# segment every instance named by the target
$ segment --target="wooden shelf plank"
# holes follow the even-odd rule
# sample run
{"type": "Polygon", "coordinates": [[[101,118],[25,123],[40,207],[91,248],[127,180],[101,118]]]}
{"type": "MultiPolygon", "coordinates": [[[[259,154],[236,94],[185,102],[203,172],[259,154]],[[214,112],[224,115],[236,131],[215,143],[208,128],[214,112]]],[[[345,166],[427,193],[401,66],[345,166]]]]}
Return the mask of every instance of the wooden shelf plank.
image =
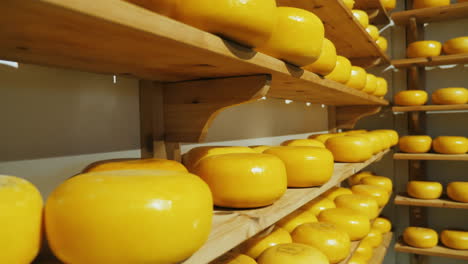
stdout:
{"type": "Polygon", "coordinates": [[[460,104],[456,105],[432,105],[412,106],[393,106],[392,109],[393,112],[405,112],[426,111],[449,111],[464,110],[468,110],[468,104],[460,104]]]}
{"type": "Polygon", "coordinates": [[[326,80],[315,74],[285,63],[277,59],[230,42],[219,37],[168,18],[121,0],[102,0],[98,1],[84,0],[0,0],[0,9],[4,12],[0,19],[0,59],[87,71],[99,73],[134,76],[143,79],[170,82],[208,78],[228,77],[267,74],[272,76],[271,90],[267,96],[332,105],[388,105],[387,101],[330,80],[326,80]]]}
{"type": "Polygon", "coordinates": [[[383,6],[380,0],[356,0],[355,2],[354,9],[358,9],[366,11],[369,15],[369,17],[371,24],[377,25],[381,25],[390,23],[390,21],[388,13],[383,6]]]}
{"type": "Polygon", "coordinates": [[[462,209],[468,209],[468,203],[457,202],[449,199],[445,197],[441,199],[432,199],[430,200],[418,199],[410,197],[406,194],[400,194],[395,197],[394,202],[395,204],[400,205],[416,206],[429,207],[447,208],[462,209]]]}
{"type": "Polygon", "coordinates": [[[314,13],[324,22],[326,37],[334,43],[337,49],[337,53],[350,59],[354,65],[369,67],[382,63],[390,63],[388,56],[383,52],[379,48],[362,26],[359,24],[350,11],[341,0],[277,0],[277,3],[282,6],[289,6],[296,7],[308,10],[314,13]],[[352,32],[353,37],[348,36],[352,32]]]}
{"type": "Polygon", "coordinates": [[[392,240],[393,234],[392,232],[387,232],[389,233],[383,234],[383,240],[381,244],[376,248],[374,249],[372,258],[367,262],[369,263],[375,264],[379,264],[383,263],[384,259],[392,240]]]}
{"type": "Polygon", "coordinates": [[[394,159],[401,160],[443,160],[464,161],[468,161],[468,154],[447,154],[425,153],[418,154],[404,153],[395,153],[393,156],[394,159]]]}
{"type": "Polygon", "coordinates": [[[397,68],[407,68],[413,66],[435,66],[440,65],[459,64],[463,64],[468,63],[468,53],[466,54],[445,55],[433,57],[414,58],[410,58],[402,59],[392,60],[392,64],[397,68]]]}
{"type": "Polygon", "coordinates": [[[443,257],[459,259],[468,260],[468,250],[456,250],[448,248],[441,246],[437,246],[432,248],[424,249],[412,247],[408,246],[401,242],[397,242],[395,245],[395,251],[403,252],[408,253],[420,255],[425,255],[443,257]]]}
{"type": "Polygon", "coordinates": [[[452,20],[468,17],[468,3],[459,3],[446,6],[428,8],[407,10],[399,12],[394,12],[391,16],[394,22],[397,24],[403,25],[408,24],[411,17],[415,17],[418,23],[437,22],[437,21],[452,20]]]}

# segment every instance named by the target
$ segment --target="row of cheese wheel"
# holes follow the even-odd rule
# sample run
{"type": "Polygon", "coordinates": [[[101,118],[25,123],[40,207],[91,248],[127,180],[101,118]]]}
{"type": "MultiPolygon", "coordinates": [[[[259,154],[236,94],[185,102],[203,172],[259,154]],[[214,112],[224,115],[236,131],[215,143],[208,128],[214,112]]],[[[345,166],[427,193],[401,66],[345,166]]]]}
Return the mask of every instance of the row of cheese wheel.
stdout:
{"type": "MultiPolygon", "coordinates": [[[[441,197],[443,189],[442,183],[431,181],[411,181],[407,183],[407,192],[409,196],[420,199],[437,199],[441,197]]],[[[452,182],[447,185],[446,191],[449,198],[455,201],[464,203],[468,203],[468,182],[452,182]]]]}
{"type": "Polygon", "coordinates": [[[468,53],[468,36],[463,36],[448,40],[442,45],[440,42],[432,40],[415,41],[408,45],[407,50],[407,57],[409,58],[432,57],[441,55],[442,51],[447,55],[462,54],[468,53]]]}
{"type": "Polygon", "coordinates": [[[382,243],[382,234],[390,231],[392,225],[387,219],[377,218],[379,207],[374,196],[351,189],[339,187],[335,187],[300,208],[296,211],[277,222],[273,230],[270,229],[248,240],[233,251],[241,254],[228,254],[215,261],[216,264],[234,264],[237,259],[249,259],[250,263],[255,263],[254,258],[261,264],[288,263],[292,264],[311,263],[337,263],[345,259],[350,253],[351,241],[362,240],[360,246],[354,255],[351,263],[366,263],[372,256],[373,249],[382,243]],[[312,248],[323,254],[313,253],[314,257],[306,260],[311,262],[300,262],[304,260],[293,256],[295,254],[281,254],[281,248],[289,248],[295,252],[298,247],[303,247],[312,252],[312,248]],[[302,243],[306,247],[297,245],[302,243]]]}
{"type": "MultiPolygon", "coordinates": [[[[432,95],[432,104],[445,105],[464,104],[468,103],[468,89],[461,87],[450,87],[448,88],[442,88],[435,91],[432,95]]],[[[398,92],[394,97],[394,102],[396,105],[407,106],[417,106],[426,104],[428,100],[428,95],[426,91],[420,90],[407,90],[398,92]]]]}
{"type": "Polygon", "coordinates": [[[426,153],[430,151],[432,145],[432,149],[437,153],[444,154],[464,154],[468,152],[468,140],[466,137],[454,136],[440,136],[432,140],[431,136],[423,135],[413,135],[409,136],[404,136],[400,138],[399,143],[399,147],[400,151],[408,153],[426,153]]]}
{"type": "MultiPolygon", "coordinates": [[[[435,230],[429,228],[417,227],[407,227],[403,234],[403,239],[406,244],[413,247],[422,248],[431,248],[437,246],[439,240],[439,236],[435,230]]],[[[443,230],[440,234],[440,240],[446,247],[458,250],[468,250],[468,231],[456,230],[450,230],[446,229],[448,230],[443,230]]]]}
{"type": "MultiPolygon", "coordinates": [[[[428,8],[432,7],[447,6],[451,4],[451,1],[449,0],[414,0],[413,3],[413,9],[428,8]]],[[[460,3],[468,2],[468,0],[457,0],[459,4],[460,3]]]]}
{"type": "MultiPolygon", "coordinates": [[[[386,80],[367,73],[363,68],[351,65],[350,61],[342,56],[338,56],[334,44],[324,37],[325,33],[322,21],[313,13],[303,9],[288,7],[276,7],[276,0],[210,0],[196,1],[192,0],[180,1],[167,0],[159,1],[126,0],[134,3],[201,29],[233,40],[276,58],[281,59],[310,71],[320,74],[331,80],[346,84],[353,88],[381,97],[387,93],[387,84],[386,80]]],[[[367,28],[368,18],[364,11],[354,10],[355,15],[367,28]]]]}

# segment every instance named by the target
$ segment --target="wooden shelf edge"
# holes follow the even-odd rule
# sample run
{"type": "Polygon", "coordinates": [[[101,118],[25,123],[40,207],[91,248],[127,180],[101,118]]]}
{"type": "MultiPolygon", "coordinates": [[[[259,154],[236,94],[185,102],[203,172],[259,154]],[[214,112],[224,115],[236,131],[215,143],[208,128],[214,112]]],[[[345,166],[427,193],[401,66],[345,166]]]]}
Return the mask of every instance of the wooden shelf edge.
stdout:
{"type": "Polygon", "coordinates": [[[377,0],[356,0],[355,2],[354,9],[358,9],[366,11],[369,15],[369,17],[371,24],[378,25],[387,24],[390,22],[390,18],[381,1],[377,0]]]}
{"type": "Polygon", "coordinates": [[[425,153],[417,154],[405,153],[394,153],[393,158],[397,160],[437,160],[458,161],[468,161],[468,154],[447,154],[425,153]]]}
{"type": "Polygon", "coordinates": [[[444,55],[433,57],[413,58],[409,58],[397,59],[390,61],[393,66],[397,68],[406,68],[414,66],[437,66],[442,65],[459,64],[463,64],[468,63],[468,54],[455,54],[453,55],[444,55]]]}
{"type": "Polygon", "coordinates": [[[398,12],[394,12],[391,17],[396,24],[400,25],[404,25],[408,24],[411,17],[415,17],[418,23],[434,22],[439,21],[460,19],[461,18],[468,17],[468,3],[458,3],[445,6],[435,7],[419,9],[415,9],[398,12]]]}
{"type": "Polygon", "coordinates": [[[464,110],[468,110],[468,104],[460,104],[456,105],[432,105],[412,106],[393,106],[392,109],[393,112],[406,112],[427,111],[449,111],[464,110]]]}
{"type": "Polygon", "coordinates": [[[397,205],[417,206],[428,207],[449,208],[458,209],[468,209],[468,203],[465,203],[453,201],[448,199],[449,198],[438,199],[434,199],[428,200],[418,199],[410,197],[406,194],[400,194],[395,197],[394,202],[397,205]]]}
{"type": "Polygon", "coordinates": [[[395,244],[394,250],[399,252],[410,253],[412,254],[423,255],[442,257],[453,258],[457,259],[468,260],[468,250],[456,250],[441,246],[437,246],[432,248],[424,249],[412,247],[406,245],[402,242],[400,241],[395,244]]]}
{"type": "Polygon", "coordinates": [[[367,262],[369,263],[375,264],[379,264],[383,263],[384,259],[392,241],[393,234],[392,232],[388,232],[388,233],[383,234],[383,240],[381,244],[376,248],[374,250],[372,258],[367,262]]]}

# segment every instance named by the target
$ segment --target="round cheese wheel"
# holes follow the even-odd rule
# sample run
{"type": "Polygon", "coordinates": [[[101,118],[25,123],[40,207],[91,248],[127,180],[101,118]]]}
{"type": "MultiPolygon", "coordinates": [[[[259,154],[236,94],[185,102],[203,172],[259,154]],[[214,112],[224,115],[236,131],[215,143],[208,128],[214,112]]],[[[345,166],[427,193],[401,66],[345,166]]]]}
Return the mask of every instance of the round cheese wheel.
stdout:
{"type": "Polygon", "coordinates": [[[420,248],[431,248],[437,245],[438,241],[438,236],[437,232],[433,230],[428,228],[416,227],[408,227],[404,230],[403,237],[404,242],[410,246],[420,248]]]}
{"type": "Polygon", "coordinates": [[[459,202],[468,203],[468,182],[452,182],[447,185],[447,194],[451,199],[459,202]]]}
{"type": "Polygon", "coordinates": [[[318,217],[319,222],[326,222],[334,224],[339,229],[347,233],[352,241],[359,240],[365,237],[369,233],[370,229],[370,222],[367,216],[360,214],[355,211],[351,209],[345,208],[334,208],[330,209],[327,209],[321,212],[318,217]]]}
{"type": "Polygon", "coordinates": [[[352,135],[353,136],[343,136],[335,137],[331,138],[326,141],[326,146],[333,154],[334,160],[340,162],[351,162],[349,163],[358,162],[362,162],[367,160],[371,158],[373,154],[374,149],[372,143],[366,138],[356,136],[352,135]]]}
{"type": "Polygon", "coordinates": [[[417,135],[413,136],[404,136],[400,138],[399,143],[399,148],[402,152],[411,153],[424,153],[428,152],[431,148],[432,142],[432,138],[428,136],[424,135],[417,135]]]}
{"type": "Polygon", "coordinates": [[[420,199],[436,199],[440,197],[442,193],[443,188],[441,184],[439,182],[421,181],[409,181],[407,184],[407,192],[409,196],[420,199]]]}
{"type": "Polygon", "coordinates": [[[380,231],[382,234],[390,232],[390,231],[392,227],[391,223],[388,219],[380,217],[379,217],[375,219],[372,225],[372,229],[376,229],[380,231]]]}
{"type": "Polygon", "coordinates": [[[356,194],[359,194],[367,196],[372,198],[376,200],[377,204],[381,207],[385,206],[388,202],[389,198],[389,193],[383,188],[379,186],[360,184],[351,187],[352,192],[356,194]]]}
{"type": "MultiPolygon", "coordinates": [[[[336,49],[334,45],[331,41],[326,38],[324,38],[322,49],[321,53],[318,59],[313,63],[303,67],[304,69],[312,72],[317,73],[323,76],[330,74],[336,66],[337,56],[336,49]]],[[[354,0],[349,0],[352,1],[354,0]]]]}
{"type": "Polygon", "coordinates": [[[172,160],[153,158],[149,158],[147,159],[122,159],[108,160],[96,162],[88,166],[83,172],[97,172],[101,171],[124,170],[166,170],[182,172],[188,172],[186,168],[180,163],[176,161],[172,160]]]}
{"type": "Polygon", "coordinates": [[[304,210],[297,210],[277,222],[276,226],[277,226],[291,233],[294,229],[300,225],[307,223],[311,223],[319,221],[317,219],[317,218],[314,213],[304,210]]]}
{"type": "Polygon", "coordinates": [[[327,258],[322,252],[315,248],[307,245],[296,243],[290,243],[288,244],[281,244],[267,249],[258,259],[258,264],[308,264],[312,263],[317,264],[330,264],[327,258]]]}
{"type": "Polygon", "coordinates": [[[406,91],[401,91],[397,93],[394,97],[394,102],[396,105],[407,106],[416,106],[423,105],[427,102],[428,98],[428,95],[426,91],[418,90],[404,90],[406,91]]]}
{"type": "Polygon", "coordinates": [[[329,208],[336,208],[335,203],[331,200],[323,196],[320,196],[301,207],[302,210],[304,210],[312,212],[316,216],[322,211],[329,208]]]}
{"type": "Polygon", "coordinates": [[[362,179],[361,180],[361,184],[370,185],[379,186],[383,188],[389,193],[391,193],[393,188],[393,184],[391,180],[389,178],[382,176],[370,176],[362,179]]]}
{"type": "Polygon", "coordinates": [[[270,233],[263,233],[252,238],[247,241],[243,246],[243,252],[247,255],[255,259],[267,249],[276,245],[288,243],[292,243],[292,239],[289,233],[285,230],[281,228],[276,228],[270,233]]]}
{"type": "Polygon", "coordinates": [[[468,140],[466,137],[452,136],[440,136],[436,138],[435,138],[432,143],[433,149],[435,152],[443,154],[465,154],[468,150],[468,140]]]}
{"type": "Polygon", "coordinates": [[[446,105],[459,104],[464,104],[468,103],[468,89],[460,87],[450,87],[448,88],[444,88],[436,90],[431,96],[433,105],[434,104],[446,105]]]}
{"type": "Polygon", "coordinates": [[[440,235],[441,239],[441,242],[446,246],[453,249],[460,250],[468,250],[468,232],[466,231],[450,230],[443,230],[440,235]]]}
{"type": "Polygon", "coordinates": [[[337,197],[334,201],[337,208],[348,208],[368,217],[369,219],[373,219],[377,217],[379,212],[379,207],[375,199],[368,196],[363,195],[351,194],[344,194],[346,195],[341,195],[337,197]]]}

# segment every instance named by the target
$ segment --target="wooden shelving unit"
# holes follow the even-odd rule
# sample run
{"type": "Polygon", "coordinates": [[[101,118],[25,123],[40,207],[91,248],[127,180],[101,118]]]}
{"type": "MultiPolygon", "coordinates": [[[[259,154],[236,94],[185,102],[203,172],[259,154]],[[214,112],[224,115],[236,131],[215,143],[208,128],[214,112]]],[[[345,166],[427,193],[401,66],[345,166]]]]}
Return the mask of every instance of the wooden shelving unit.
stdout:
{"type": "Polygon", "coordinates": [[[367,262],[369,263],[374,264],[379,264],[383,263],[384,259],[392,240],[393,234],[394,233],[390,232],[383,235],[383,240],[380,246],[374,249],[373,255],[371,259],[367,262]]]}
{"type": "Polygon", "coordinates": [[[468,154],[447,154],[425,153],[417,154],[405,153],[394,153],[393,158],[397,160],[438,160],[459,161],[468,161],[468,154]]]}
{"type": "Polygon", "coordinates": [[[455,111],[460,110],[460,111],[464,110],[468,110],[468,104],[461,104],[457,105],[432,105],[412,106],[393,106],[392,109],[393,112],[408,112],[427,111],[455,111]]]}
{"type": "Polygon", "coordinates": [[[365,67],[370,67],[382,63],[390,63],[388,56],[378,48],[375,42],[360,24],[356,20],[349,9],[344,4],[341,0],[317,0],[313,1],[305,0],[276,0],[280,6],[289,6],[301,8],[309,10],[318,16],[324,22],[326,35],[335,45],[337,49],[337,53],[350,59],[353,65],[365,67]],[[349,32],[353,32],[353,37],[349,37],[349,32]]]}
{"type": "Polygon", "coordinates": [[[409,24],[410,17],[413,17],[420,23],[434,22],[448,20],[453,20],[468,17],[468,3],[458,3],[445,6],[428,8],[420,9],[415,9],[398,12],[394,12],[391,16],[393,20],[396,24],[403,25],[409,24]]]}
{"type": "Polygon", "coordinates": [[[410,253],[420,255],[434,256],[459,259],[466,260],[468,260],[468,250],[456,250],[441,246],[438,246],[431,248],[426,249],[416,248],[408,246],[401,242],[397,242],[395,245],[395,250],[401,252],[410,253]]]}
{"type": "Polygon", "coordinates": [[[356,0],[355,2],[354,9],[358,9],[366,11],[369,15],[370,23],[376,25],[381,25],[390,23],[390,19],[388,13],[383,6],[380,0],[356,0]]]}
{"type": "Polygon", "coordinates": [[[410,197],[406,194],[400,194],[395,197],[394,202],[395,204],[400,205],[414,206],[431,207],[445,208],[464,209],[468,209],[468,203],[463,203],[454,201],[447,198],[437,199],[426,200],[422,199],[418,199],[410,197]]]}
{"type": "Polygon", "coordinates": [[[391,64],[398,68],[408,68],[414,66],[433,66],[453,64],[461,64],[468,63],[468,54],[456,54],[454,55],[443,55],[434,57],[412,58],[400,59],[392,60],[391,64]]]}
{"type": "MultiPolygon", "coordinates": [[[[389,102],[330,80],[326,80],[315,74],[285,63],[279,60],[224,40],[219,37],[149,11],[121,0],[105,0],[92,3],[88,0],[63,1],[59,0],[8,0],[0,2],[0,8],[5,12],[0,21],[0,58],[8,60],[69,68],[86,71],[120,75],[129,75],[148,80],[156,80],[162,82],[174,82],[207,78],[215,78],[266,74],[271,76],[271,84],[267,96],[332,105],[385,105],[389,102]]],[[[342,55],[353,55],[360,58],[381,57],[376,49],[366,41],[365,36],[354,37],[343,44],[342,55]]],[[[339,32],[331,32],[335,36],[344,36],[343,32],[361,32],[355,23],[347,23],[354,29],[346,28],[344,22],[339,32]]],[[[334,7],[341,7],[340,1],[336,0],[334,7]]]]}

